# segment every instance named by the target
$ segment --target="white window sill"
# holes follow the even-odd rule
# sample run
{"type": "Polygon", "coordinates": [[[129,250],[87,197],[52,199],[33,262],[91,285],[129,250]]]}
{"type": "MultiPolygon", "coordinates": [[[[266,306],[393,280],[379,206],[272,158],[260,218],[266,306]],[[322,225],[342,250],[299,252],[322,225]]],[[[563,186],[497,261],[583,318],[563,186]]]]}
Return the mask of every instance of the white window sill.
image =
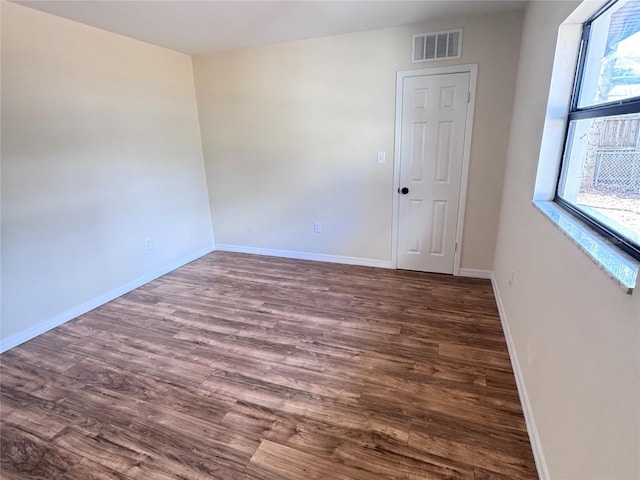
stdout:
{"type": "Polygon", "coordinates": [[[632,293],[637,284],[640,267],[640,263],[617,248],[607,239],[598,234],[584,223],[570,214],[553,202],[547,201],[533,201],[534,205],[576,245],[585,253],[613,280],[628,294],[632,293]]]}

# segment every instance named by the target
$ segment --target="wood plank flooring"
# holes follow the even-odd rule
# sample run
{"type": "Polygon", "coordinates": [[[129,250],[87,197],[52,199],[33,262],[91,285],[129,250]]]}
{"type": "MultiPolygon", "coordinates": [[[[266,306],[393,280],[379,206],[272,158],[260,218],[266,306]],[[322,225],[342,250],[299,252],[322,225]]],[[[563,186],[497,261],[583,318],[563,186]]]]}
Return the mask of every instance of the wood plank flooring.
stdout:
{"type": "Polygon", "coordinates": [[[534,462],[490,282],[483,280],[219,252],[214,252],[0,356],[1,478],[6,479],[253,479],[515,479],[536,478],[534,462]]]}

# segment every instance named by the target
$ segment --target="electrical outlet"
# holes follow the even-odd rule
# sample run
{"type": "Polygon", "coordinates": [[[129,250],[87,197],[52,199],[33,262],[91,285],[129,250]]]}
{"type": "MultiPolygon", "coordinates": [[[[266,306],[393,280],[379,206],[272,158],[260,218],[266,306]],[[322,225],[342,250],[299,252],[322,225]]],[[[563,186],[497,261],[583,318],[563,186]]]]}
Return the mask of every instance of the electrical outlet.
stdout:
{"type": "Polygon", "coordinates": [[[144,245],[146,250],[150,250],[153,246],[152,238],[148,237],[144,239],[144,245]]]}
{"type": "Polygon", "coordinates": [[[322,229],[322,225],[321,222],[317,221],[315,221],[314,224],[314,232],[317,233],[321,233],[322,229]]]}
{"type": "Polygon", "coordinates": [[[515,274],[514,270],[510,270],[510,276],[508,282],[508,283],[511,287],[513,284],[515,274]]]}

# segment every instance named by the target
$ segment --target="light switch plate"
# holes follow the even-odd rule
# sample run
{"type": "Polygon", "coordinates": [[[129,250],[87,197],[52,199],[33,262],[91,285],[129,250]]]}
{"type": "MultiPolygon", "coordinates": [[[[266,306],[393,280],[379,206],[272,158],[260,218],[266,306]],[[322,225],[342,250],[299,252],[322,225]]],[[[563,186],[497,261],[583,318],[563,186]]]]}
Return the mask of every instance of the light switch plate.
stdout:
{"type": "Polygon", "coordinates": [[[377,163],[380,164],[385,164],[385,152],[377,152],[377,163]]]}

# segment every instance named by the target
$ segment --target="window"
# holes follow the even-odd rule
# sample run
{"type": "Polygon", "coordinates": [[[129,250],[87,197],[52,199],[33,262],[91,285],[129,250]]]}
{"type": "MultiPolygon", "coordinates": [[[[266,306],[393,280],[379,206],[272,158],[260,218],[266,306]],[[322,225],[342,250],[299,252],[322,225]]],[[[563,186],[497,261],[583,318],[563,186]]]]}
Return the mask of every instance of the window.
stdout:
{"type": "Polygon", "coordinates": [[[634,257],[640,260],[640,0],[619,0],[609,3],[583,26],[583,33],[568,121],[564,152],[555,201],[599,231],[613,243],[634,257]]]}

